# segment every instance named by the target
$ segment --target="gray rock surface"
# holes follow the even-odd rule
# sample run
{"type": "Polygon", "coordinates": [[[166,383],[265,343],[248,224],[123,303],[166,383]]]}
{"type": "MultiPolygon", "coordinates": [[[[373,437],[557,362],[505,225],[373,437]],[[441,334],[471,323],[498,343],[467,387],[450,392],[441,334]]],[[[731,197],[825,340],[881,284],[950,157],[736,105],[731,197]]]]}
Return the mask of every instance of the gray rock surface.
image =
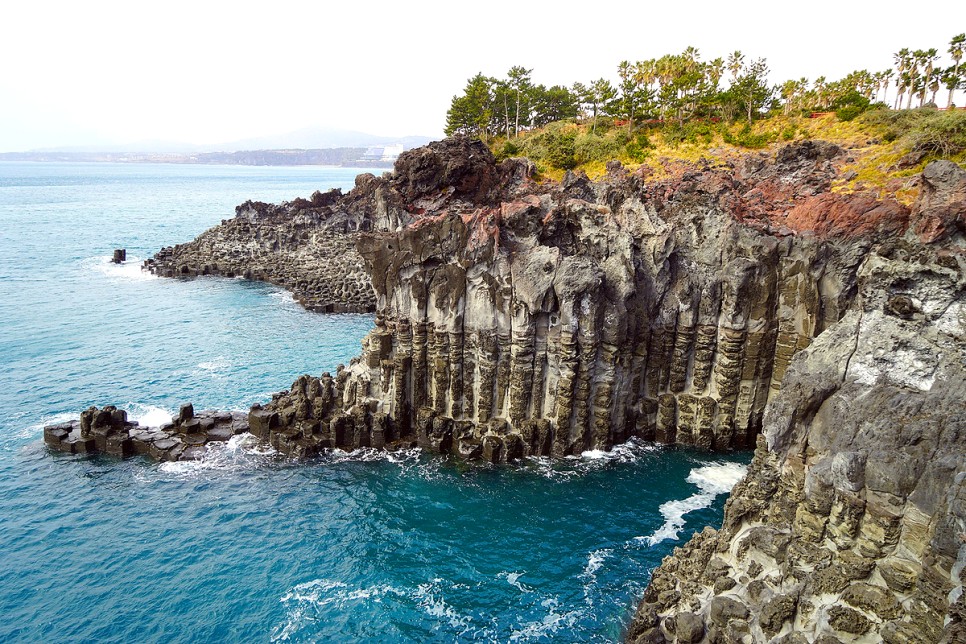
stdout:
{"type": "Polygon", "coordinates": [[[804,641],[899,642],[962,641],[962,572],[966,558],[966,398],[966,274],[962,254],[950,255],[947,248],[922,253],[915,262],[869,254],[858,273],[859,296],[844,317],[793,358],[780,390],[766,408],[763,434],[747,477],[731,492],[722,529],[695,537],[656,570],[638,613],[641,623],[629,629],[628,641],[645,641],[650,629],[671,633],[665,621],[679,614],[700,615],[707,625],[706,642],[766,642],[777,636],[796,636],[804,641]],[[726,630],[731,605],[748,606],[747,632],[737,639],[726,630]],[[735,585],[722,589],[706,580],[710,560],[729,567],[735,585]],[[915,305],[901,315],[889,305],[899,295],[915,305]]]}

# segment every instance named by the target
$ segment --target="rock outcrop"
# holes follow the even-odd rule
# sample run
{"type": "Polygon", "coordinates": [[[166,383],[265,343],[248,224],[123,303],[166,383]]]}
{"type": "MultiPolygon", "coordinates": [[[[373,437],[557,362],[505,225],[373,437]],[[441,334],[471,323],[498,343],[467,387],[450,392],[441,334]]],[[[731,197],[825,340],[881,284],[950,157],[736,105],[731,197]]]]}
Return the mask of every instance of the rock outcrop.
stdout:
{"type": "MultiPolygon", "coordinates": [[[[560,185],[537,184],[526,161],[512,160],[496,166],[483,149],[473,157],[471,171],[456,170],[445,150],[421,149],[417,167],[448,168],[398,182],[415,215],[408,226],[361,234],[358,246],[370,272],[377,299],[376,329],[365,339],[363,357],[348,368],[344,405],[356,418],[438,450],[501,461],[535,454],[559,456],[610,447],[631,437],[720,449],[754,445],[767,400],[776,393],[792,356],[842,316],[854,297],[858,267],[872,245],[906,228],[908,211],[895,202],[880,202],[866,195],[831,197],[842,213],[819,231],[803,226],[815,219],[795,214],[827,193],[841,150],[829,144],[808,143],[786,148],[775,158],[757,155],[738,167],[671,167],[669,178],[652,183],[617,166],[599,183],[570,173],[560,185]]],[[[402,158],[396,174],[404,173],[410,158],[402,158]]]]}
{"type": "Polygon", "coordinates": [[[955,199],[966,186],[966,172],[945,161],[927,165],[907,240],[885,244],[865,258],[858,275],[858,297],[844,316],[792,359],[779,391],[767,407],[762,434],[748,476],[731,492],[721,530],[707,529],[667,558],[655,572],[627,635],[628,642],[966,642],[963,569],[966,565],[966,300],[966,269],[961,223],[966,207],[955,199]]]}
{"type": "Polygon", "coordinates": [[[241,412],[202,411],[196,415],[192,405],[186,403],[172,420],[158,428],[142,427],[135,421],[129,421],[125,411],[112,406],[102,408],[92,407],[80,414],[80,420],[44,427],[44,439],[49,449],[70,454],[90,454],[101,453],[121,457],[144,455],[162,461],[199,460],[205,455],[207,443],[228,441],[232,437],[249,431],[248,415],[241,412]]]}
{"type": "MultiPolygon", "coordinates": [[[[362,260],[355,249],[355,238],[360,227],[369,221],[336,206],[346,200],[338,189],[327,193],[316,192],[309,200],[299,199],[279,205],[248,201],[236,208],[236,216],[207,231],[191,242],[161,249],[155,256],[144,262],[144,268],[162,277],[193,277],[203,275],[246,278],[268,282],[288,289],[299,303],[309,310],[324,312],[370,312],[374,310],[374,301],[362,260]]],[[[372,175],[363,175],[363,181],[372,175]]]]}

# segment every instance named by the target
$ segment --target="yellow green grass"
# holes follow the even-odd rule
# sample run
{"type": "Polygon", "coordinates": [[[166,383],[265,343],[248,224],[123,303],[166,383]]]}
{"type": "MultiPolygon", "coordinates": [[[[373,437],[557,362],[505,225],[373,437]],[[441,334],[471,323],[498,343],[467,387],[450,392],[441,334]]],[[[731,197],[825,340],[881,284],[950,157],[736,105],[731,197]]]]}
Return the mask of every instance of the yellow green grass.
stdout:
{"type": "Polygon", "coordinates": [[[742,123],[726,124],[705,121],[639,124],[633,131],[606,118],[599,118],[595,132],[592,123],[554,123],[543,128],[523,133],[516,139],[497,138],[489,142],[497,157],[526,156],[535,163],[542,177],[560,181],[567,169],[581,170],[594,179],[606,173],[606,161],[617,159],[631,171],[648,166],[656,178],[662,176],[677,162],[695,163],[704,160],[715,166],[755,149],[773,155],[781,145],[811,139],[834,142],[848,152],[834,187],[835,191],[874,190],[882,197],[891,196],[909,204],[917,194],[913,179],[930,160],[947,158],[966,166],[966,111],[911,110],[907,111],[874,110],[851,120],[841,120],[833,114],[817,117],[776,115],[757,121],[750,126],[742,123]],[[900,160],[917,150],[923,154],[921,159],[900,168],[900,160]]]}

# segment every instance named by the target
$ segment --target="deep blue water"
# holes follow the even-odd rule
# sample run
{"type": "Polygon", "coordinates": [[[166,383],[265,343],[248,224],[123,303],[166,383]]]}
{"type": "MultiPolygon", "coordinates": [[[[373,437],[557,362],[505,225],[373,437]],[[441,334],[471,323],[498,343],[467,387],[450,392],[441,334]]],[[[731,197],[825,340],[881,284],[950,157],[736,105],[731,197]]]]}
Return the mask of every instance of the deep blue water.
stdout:
{"type": "Polygon", "coordinates": [[[303,374],[331,371],[354,355],[373,320],[367,315],[311,315],[274,287],[235,279],[162,280],[140,273],[138,260],[215,225],[244,200],[282,201],[333,187],[351,188],[356,170],[312,167],[266,168],[160,165],[0,163],[0,611],[0,641],[381,641],[616,641],[652,567],[698,528],[720,522],[724,496],[750,455],[714,455],[638,444],[552,464],[543,460],[507,467],[468,465],[414,451],[395,455],[337,452],[310,464],[288,462],[243,437],[213,450],[201,463],[172,464],[48,455],[41,441],[42,424],[73,417],[89,405],[116,404],[154,425],[189,400],[198,408],[246,409],[303,374]],[[117,268],[107,262],[113,248],[126,247],[130,262],[117,268]]]}

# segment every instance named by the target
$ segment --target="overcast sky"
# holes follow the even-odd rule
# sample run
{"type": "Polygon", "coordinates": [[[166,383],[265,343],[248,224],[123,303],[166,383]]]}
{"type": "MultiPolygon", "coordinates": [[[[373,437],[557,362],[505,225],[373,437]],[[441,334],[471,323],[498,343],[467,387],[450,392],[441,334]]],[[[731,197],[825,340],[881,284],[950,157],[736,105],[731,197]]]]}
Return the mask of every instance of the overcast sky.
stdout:
{"type": "Polygon", "coordinates": [[[483,2],[349,1],[339,3],[277,0],[125,2],[20,0],[5,4],[0,26],[0,152],[51,146],[155,140],[210,144],[316,126],[354,129],[376,134],[441,136],[450,100],[476,72],[502,77],[512,64],[533,68],[533,81],[549,85],[616,77],[616,64],[676,53],[693,44],[707,60],[740,48],[749,58],[766,57],[773,82],[804,76],[838,78],[855,69],[881,70],[891,66],[893,52],[902,47],[946,49],[952,35],[966,31],[966,3],[956,0],[911,4],[835,0],[713,2],[552,2],[489,0],[483,2]]]}

